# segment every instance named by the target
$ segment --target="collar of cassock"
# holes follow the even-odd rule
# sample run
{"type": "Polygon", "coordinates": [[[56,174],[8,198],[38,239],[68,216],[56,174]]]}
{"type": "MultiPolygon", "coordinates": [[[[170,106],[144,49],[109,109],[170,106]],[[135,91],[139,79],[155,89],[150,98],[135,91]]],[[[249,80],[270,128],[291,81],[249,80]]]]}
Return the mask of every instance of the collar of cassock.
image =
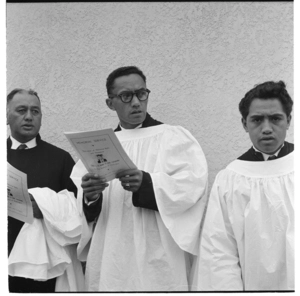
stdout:
{"type": "Polygon", "coordinates": [[[36,137],[29,141],[25,143],[21,143],[15,139],[10,135],[10,140],[11,138],[12,144],[11,149],[15,150],[22,144],[26,144],[27,148],[28,149],[29,149],[33,148],[37,146],[36,139],[36,137]]]}
{"type": "Polygon", "coordinates": [[[278,157],[278,155],[281,149],[283,148],[284,144],[283,142],[283,144],[277,151],[277,152],[271,155],[261,152],[261,151],[254,147],[254,146],[253,144],[253,149],[257,152],[262,154],[265,162],[266,161],[267,161],[269,157],[274,155],[274,156],[278,157]]]}
{"type": "MultiPolygon", "coordinates": [[[[119,125],[122,131],[123,130],[127,130],[125,128],[121,126],[121,123],[119,123],[119,125]]],[[[139,125],[133,129],[137,129],[142,127],[142,124],[139,125]]]]}

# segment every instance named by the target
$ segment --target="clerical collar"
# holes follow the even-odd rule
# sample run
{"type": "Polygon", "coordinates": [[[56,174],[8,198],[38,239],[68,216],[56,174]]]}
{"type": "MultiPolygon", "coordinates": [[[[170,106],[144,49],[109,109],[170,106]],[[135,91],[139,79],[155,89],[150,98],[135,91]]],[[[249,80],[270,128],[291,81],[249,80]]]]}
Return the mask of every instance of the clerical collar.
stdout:
{"type": "MultiPolygon", "coordinates": [[[[126,128],[122,127],[120,122],[119,125],[121,129],[122,130],[126,130],[126,128]]],[[[142,124],[139,125],[133,129],[137,129],[142,127],[142,124]]]]}
{"type": "Polygon", "coordinates": [[[253,149],[257,152],[261,153],[263,155],[264,161],[267,161],[270,156],[275,155],[277,158],[278,156],[278,155],[281,149],[283,148],[284,144],[283,142],[283,144],[277,151],[277,152],[271,155],[267,154],[263,152],[262,152],[256,148],[255,148],[253,144],[253,149]]]}
{"type": "Polygon", "coordinates": [[[15,139],[10,135],[10,140],[11,138],[12,144],[11,149],[15,150],[22,144],[26,144],[26,145],[28,148],[29,149],[36,147],[37,145],[36,141],[36,137],[29,141],[25,143],[21,143],[15,139]]]}

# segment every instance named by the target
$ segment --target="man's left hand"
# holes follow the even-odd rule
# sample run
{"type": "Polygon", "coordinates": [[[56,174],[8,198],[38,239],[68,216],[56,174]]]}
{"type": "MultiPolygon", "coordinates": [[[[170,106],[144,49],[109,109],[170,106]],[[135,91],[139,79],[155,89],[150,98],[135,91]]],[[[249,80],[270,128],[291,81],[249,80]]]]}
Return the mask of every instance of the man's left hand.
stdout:
{"type": "Polygon", "coordinates": [[[41,219],[43,218],[43,215],[36,202],[33,196],[29,193],[30,199],[32,203],[33,213],[34,218],[41,219]]]}
{"type": "Polygon", "coordinates": [[[125,190],[132,192],[134,192],[138,191],[141,185],[143,178],[143,173],[141,170],[135,169],[129,169],[131,170],[126,170],[121,172],[117,174],[116,178],[117,178],[120,180],[121,184],[125,190]]]}

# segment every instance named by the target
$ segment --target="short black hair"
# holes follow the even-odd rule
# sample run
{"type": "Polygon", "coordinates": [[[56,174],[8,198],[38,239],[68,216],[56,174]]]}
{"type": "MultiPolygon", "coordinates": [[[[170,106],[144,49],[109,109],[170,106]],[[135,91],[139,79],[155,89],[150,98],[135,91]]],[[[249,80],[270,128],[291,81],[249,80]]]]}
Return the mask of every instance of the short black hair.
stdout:
{"type": "Polygon", "coordinates": [[[36,96],[39,100],[40,102],[40,99],[36,91],[35,91],[31,89],[28,90],[19,88],[16,88],[12,90],[7,96],[7,104],[12,100],[15,94],[24,92],[29,94],[32,95],[36,96]]]}
{"type": "Polygon", "coordinates": [[[286,89],[286,84],[282,81],[276,82],[272,81],[268,81],[261,84],[255,85],[255,87],[246,93],[244,97],[239,104],[239,110],[243,118],[245,121],[249,113],[249,109],[251,104],[254,99],[270,99],[274,98],[279,100],[281,103],[284,111],[288,118],[292,111],[293,106],[293,102],[291,98],[286,89]]]}
{"type": "Polygon", "coordinates": [[[106,84],[107,94],[110,95],[113,87],[114,81],[117,78],[122,76],[126,76],[132,74],[137,74],[141,76],[145,83],[146,83],[146,77],[143,73],[138,67],[134,66],[125,66],[116,69],[112,72],[111,72],[107,78],[106,84]]]}

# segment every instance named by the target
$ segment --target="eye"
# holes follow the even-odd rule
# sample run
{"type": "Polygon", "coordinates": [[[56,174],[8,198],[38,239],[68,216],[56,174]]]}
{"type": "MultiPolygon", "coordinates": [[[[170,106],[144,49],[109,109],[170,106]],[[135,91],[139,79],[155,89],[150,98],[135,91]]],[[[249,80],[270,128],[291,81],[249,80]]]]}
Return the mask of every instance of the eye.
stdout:
{"type": "Polygon", "coordinates": [[[256,123],[258,123],[262,121],[262,119],[260,118],[253,118],[252,121],[256,123]]]}
{"type": "Polygon", "coordinates": [[[18,109],[17,112],[21,114],[25,114],[26,113],[26,109],[18,109]]]}
{"type": "Polygon", "coordinates": [[[33,115],[39,115],[40,114],[39,110],[35,109],[36,110],[32,110],[33,115]]]}
{"type": "Polygon", "coordinates": [[[126,101],[131,100],[132,96],[132,93],[130,92],[124,92],[118,95],[123,99],[121,100],[126,101]]]}
{"type": "Polygon", "coordinates": [[[277,122],[281,119],[278,117],[272,117],[271,120],[275,122],[277,122]]]}
{"type": "Polygon", "coordinates": [[[138,92],[137,90],[137,95],[140,96],[145,96],[147,94],[146,90],[139,90],[138,92]]]}

